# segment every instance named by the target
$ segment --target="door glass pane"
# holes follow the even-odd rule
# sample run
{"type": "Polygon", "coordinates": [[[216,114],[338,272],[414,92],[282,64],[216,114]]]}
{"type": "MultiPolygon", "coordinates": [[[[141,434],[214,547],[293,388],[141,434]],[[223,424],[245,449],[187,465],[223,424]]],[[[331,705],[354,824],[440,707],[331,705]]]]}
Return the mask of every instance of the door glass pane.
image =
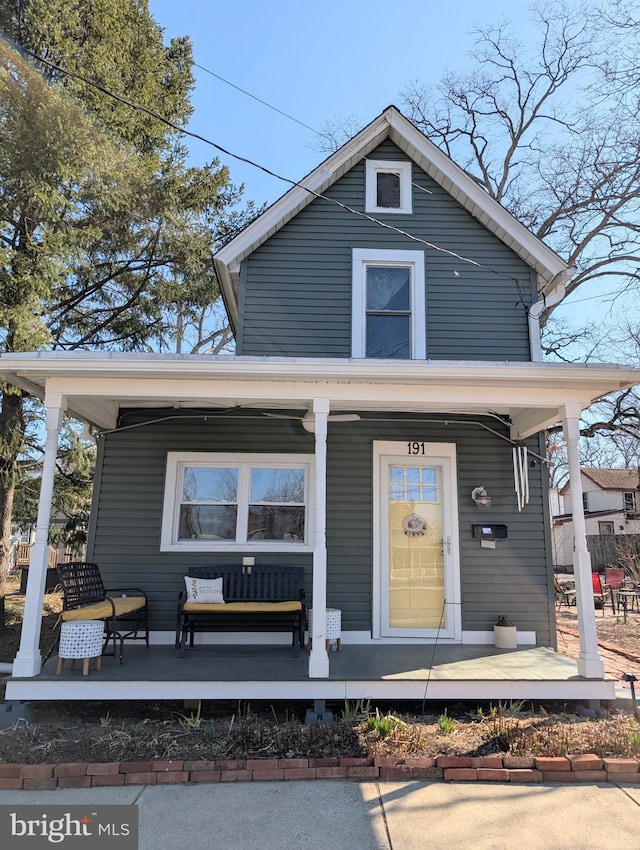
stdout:
{"type": "Polygon", "coordinates": [[[442,467],[412,464],[407,466],[390,466],[388,477],[389,567],[389,601],[388,620],[390,629],[436,629],[440,626],[444,627],[444,585],[442,467]]]}

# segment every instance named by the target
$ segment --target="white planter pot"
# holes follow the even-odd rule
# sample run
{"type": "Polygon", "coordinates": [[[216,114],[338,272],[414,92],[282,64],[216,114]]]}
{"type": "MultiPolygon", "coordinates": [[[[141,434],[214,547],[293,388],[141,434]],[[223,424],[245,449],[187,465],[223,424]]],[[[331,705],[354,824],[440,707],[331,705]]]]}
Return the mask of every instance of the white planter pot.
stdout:
{"type": "Polygon", "coordinates": [[[494,645],[496,648],[509,649],[515,649],[517,646],[517,626],[504,626],[494,625],[494,645]]]}

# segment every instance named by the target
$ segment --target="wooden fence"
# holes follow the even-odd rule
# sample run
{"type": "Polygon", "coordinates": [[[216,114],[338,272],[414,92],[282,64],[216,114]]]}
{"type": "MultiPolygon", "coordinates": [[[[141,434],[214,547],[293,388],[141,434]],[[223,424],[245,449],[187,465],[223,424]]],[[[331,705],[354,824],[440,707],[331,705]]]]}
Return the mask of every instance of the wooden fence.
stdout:
{"type": "Polygon", "coordinates": [[[603,571],[605,567],[610,566],[627,567],[626,560],[635,557],[640,564],[640,534],[630,534],[628,535],[587,535],[587,547],[590,553],[593,570],[603,571]]]}

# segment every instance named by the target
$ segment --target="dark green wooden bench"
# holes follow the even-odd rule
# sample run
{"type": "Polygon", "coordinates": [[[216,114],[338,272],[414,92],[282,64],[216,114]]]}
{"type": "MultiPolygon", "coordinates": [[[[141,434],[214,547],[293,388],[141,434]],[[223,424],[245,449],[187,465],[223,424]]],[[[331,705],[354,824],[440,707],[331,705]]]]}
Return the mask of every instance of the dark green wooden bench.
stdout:
{"type": "Polygon", "coordinates": [[[228,632],[261,631],[291,631],[294,654],[297,658],[303,643],[307,617],[304,587],[304,569],[300,567],[255,565],[251,566],[228,565],[191,567],[187,572],[190,578],[211,579],[222,578],[224,604],[188,602],[186,589],[179,594],[178,601],[176,631],[176,646],[180,656],[184,657],[187,647],[191,649],[212,649],[212,645],[194,645],[195,632],[211,631],[228,632]]]}

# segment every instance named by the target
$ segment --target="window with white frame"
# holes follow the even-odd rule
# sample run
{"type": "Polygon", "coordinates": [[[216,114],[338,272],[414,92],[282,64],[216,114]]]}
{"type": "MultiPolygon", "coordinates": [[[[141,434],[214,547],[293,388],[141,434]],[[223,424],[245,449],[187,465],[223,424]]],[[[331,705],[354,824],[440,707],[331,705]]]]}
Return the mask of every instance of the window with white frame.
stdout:
{"type": "Polygon", "coordinates": [[[366,171],[365,208],[367,212],[378,213],[389,213],[412,214],[412,167],[410,161],[394,161],[366,160],[366,171]]]}
{"type": "Polygon", "coordinates": [[[401,359],[425,359],[426,353],[425,272],[424,251],[408,251],[361,249],[352,250],[352,357],[358,358],[401,359]]]}
{"type": "Polygon", "coordinates": [[[313,457],[308,455],[233,455],[225,453],[187,453],[169,452],[168,456],[161,541],[161,550],[168,551],[230,549],[258,545],[263,548],[285,551],[308,549],[311,544],[309,495],[312,491],[310,483],[313,457]]]}

